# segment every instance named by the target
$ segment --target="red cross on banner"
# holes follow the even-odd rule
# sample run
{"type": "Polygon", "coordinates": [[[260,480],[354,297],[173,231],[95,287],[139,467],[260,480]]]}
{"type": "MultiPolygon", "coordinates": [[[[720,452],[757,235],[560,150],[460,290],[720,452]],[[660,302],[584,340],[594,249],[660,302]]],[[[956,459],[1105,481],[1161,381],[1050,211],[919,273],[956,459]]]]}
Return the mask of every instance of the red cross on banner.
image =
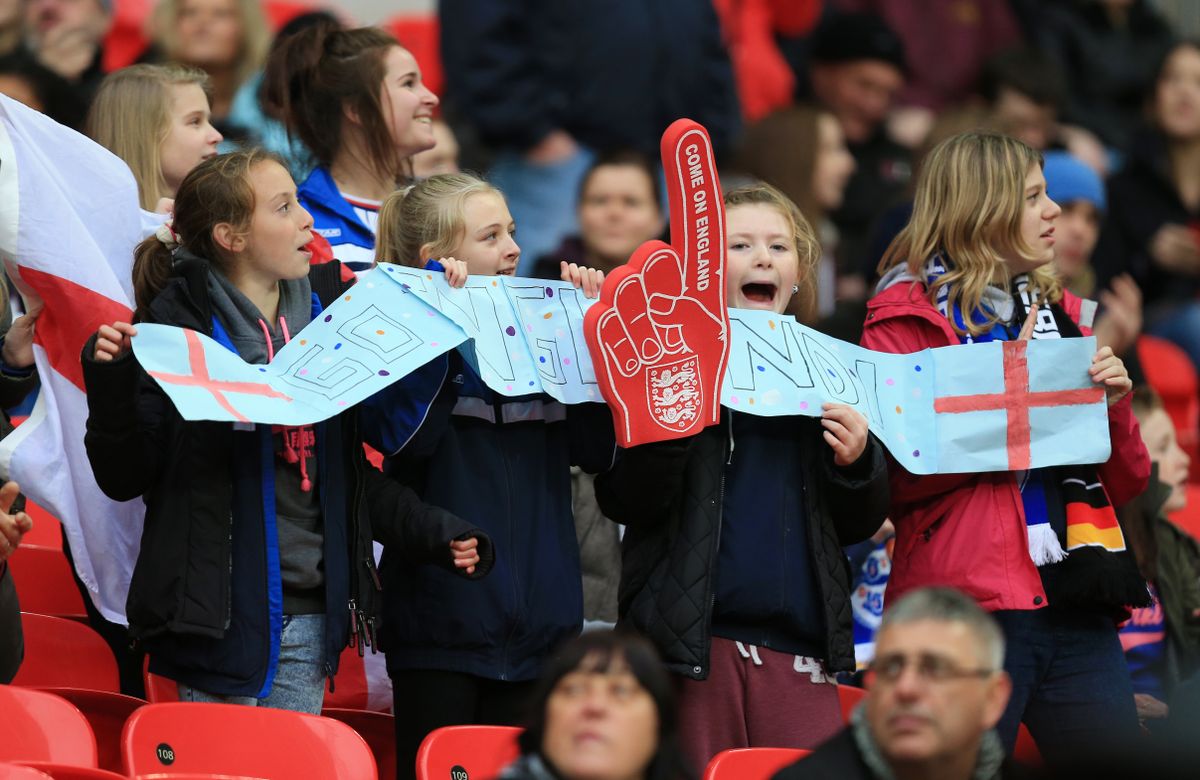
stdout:
{"type": "Polygon", "coordinates": [[[1008,469],[1013,470],[1029,469],[1031,463],[1030,444],[1030,408],[1092,404],[1104,398],[1104,389],[1100,387],[1068,390],[1033,392],[1030,388],[1027,354],[1028,340],[1002,342],[1004,389],[1002,393],[939,397],[934,400],[935,413],[955,414],[999,410],[1005,410],[1007,414],[1007,437],[1008,469]]]}
{"type": "Polygon", "coordinates": [[[148,372],[158,381],[172,384],[197,387],[209,391],[221,407],[241,422],[250,422],[226,398],[225,393],[238,393],[277,398],[290,401],[290,397],[263,383],[226,381],[213,379],[208,372],[203,346],[197,334],[189,329],[184,331],[188,347],[190,374],[168,374],[161,372],[148,372]]]}

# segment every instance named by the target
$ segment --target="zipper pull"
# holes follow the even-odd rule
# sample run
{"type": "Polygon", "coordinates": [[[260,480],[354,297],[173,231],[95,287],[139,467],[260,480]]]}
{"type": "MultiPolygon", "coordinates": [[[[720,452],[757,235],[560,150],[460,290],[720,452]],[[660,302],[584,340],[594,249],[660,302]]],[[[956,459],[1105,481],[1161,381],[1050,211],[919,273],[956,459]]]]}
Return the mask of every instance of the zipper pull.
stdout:
{"type": "Polygon", "coordinates": [[[376,632],[376,621],[375,617],[371,617],[367,622],[367,628],[370,640],[371,651],[373,655],[378,653],[377,637],[376,632]]]}
{"type": "Polygon", "coordinates": [[[375,564],[373,555],[369,554],[365,559],[366,566],[373,582],[376,592],[382,592],[382,586],[375,564]]]}
{"type": "Polygon", "coordinates": [[[362,610],[358,610],[358,624],[360,633],[360,637],[358,647],[358,653],[360,657],[364,657],[366,648],[372,644],[369,624],[365,614],[362,610]]]}
{"type": "Polygon", "coordinates": [[[349,647],[356,647],[359,628],[358,624],[357,615],[356,603],[354,599],[350,599],[349,603],[350,625],[349,647]]]}
{"type": "Polygon", "coordinates": [[[328,688],[330,694],[335,693],[335,678],[333,673],[331,664],[327,661],[324,665],[324,667],[328,683],[328,688]]]}

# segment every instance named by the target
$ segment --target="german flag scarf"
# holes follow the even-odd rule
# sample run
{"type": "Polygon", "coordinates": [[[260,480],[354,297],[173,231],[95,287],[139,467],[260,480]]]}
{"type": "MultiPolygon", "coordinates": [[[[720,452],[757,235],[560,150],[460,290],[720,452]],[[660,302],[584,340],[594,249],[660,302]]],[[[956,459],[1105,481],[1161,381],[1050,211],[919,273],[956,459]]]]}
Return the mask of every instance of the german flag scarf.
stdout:
{"type": "MultiPolygon", "coordinates": [[[[1037,566],[1051,604],[1101,607],[1117,611],[1149,604],[1148,592],[1126,543],[1114,510],[1101,483],[1097,468],[1091,464],[1034,469],[1016,473],[1026,520],[1031,558],[1037,566]]],[[[989,331],[973,337],[967,334],[959,338],[964,344],[1016,339],[1032,305],[1026,274],[1014,277],[1009,292],[990,287],[983,304],[1000,319],[989,331]]],[[[1033,333],[1033,339],[1081,337],[1083,332],[1058,304],[1040,306],[1033,333]]],[[[943,287],[937,301],[941,312],[965,330],[965,320],[960,310],[950,311],[947,288],[943,287]]],[[[945,272],[941,257],[935,257],[926,267],[928,282],[945,272]]],[[[1095,305],[1088,301],[1083,313],[1087,326],[1095,312],[1095,305]]],[[[972,318],[984,323],[988,318],[976,311],[972,318]]]]}

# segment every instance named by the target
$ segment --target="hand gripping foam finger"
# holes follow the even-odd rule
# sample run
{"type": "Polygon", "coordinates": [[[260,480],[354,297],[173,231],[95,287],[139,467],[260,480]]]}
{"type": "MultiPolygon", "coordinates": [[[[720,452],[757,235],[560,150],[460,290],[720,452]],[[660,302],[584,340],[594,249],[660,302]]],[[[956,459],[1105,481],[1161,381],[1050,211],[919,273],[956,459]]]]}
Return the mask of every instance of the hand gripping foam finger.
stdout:
{"type": "Polygon", "coordinates": [[[668,191],[672,244],[651,240],[638,248],[627,263],[605,278],[599,301],[585,313],[584,330],[601,390],[612,411],[619,443],[624,447],[689,436],[720,420],[720,391],[729,355],[729,326],[724,278],[725,262],[725,224],[721,190],[708,133],[694,121],[682,119],[672,124],[662,137],[661,150],[668,191]]]}

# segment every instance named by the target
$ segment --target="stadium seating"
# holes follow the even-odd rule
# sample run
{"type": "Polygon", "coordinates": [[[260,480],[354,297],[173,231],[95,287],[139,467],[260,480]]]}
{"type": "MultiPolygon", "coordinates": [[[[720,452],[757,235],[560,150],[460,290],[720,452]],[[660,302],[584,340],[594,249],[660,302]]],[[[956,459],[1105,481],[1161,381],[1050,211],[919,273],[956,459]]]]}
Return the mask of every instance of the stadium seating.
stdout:
{"type": "Polygon", "coordinates": [[[13,685],[43,687],[63,687],[82,688],[119,693],[120,689],[117,664],[110,648],[101,636],[88,626],[78,622],[50,616],[22,612],[21,616],[25,647],[25,658],[13,681],[13,685]]]}
{"type": "Polygon", "coordinates": [[[86,612],[82,597],[71,572],[70,565],[60,546],[56,548],[26,543],[21,544],[9,558],[9,564],[19,596],[22,610],[45,615],[86,620],[86,612]]]}
{"type": "Polygon", "coordinates": [[[282,710],[238,705],[179,702],[147,705],[137,710],[127,721],[122,738],[123,759],[130,774],[190,772],[228,773],[282,780],[306,780],[317,777],[326,780],[359,780],[377,778],[376,764],[368,746],[353,729],[333,719],[282,710]]]}
{"type": "Polygon", "coordinates": [[[444,780],[451,777],[451,768],[459,767],[471,778],[491,778],[520,755],[516,739],[522,730],[518,728],[495,726],[453,726],[437,729],[426,736],[417,753],[417,780],[444,780]]]}
{"type": "Polygon", "coordinates": [[[712,758],[704,772],[703,780],[767,780],[784,767],[808,755],[812,751],[800,749],[772,748],[747,748],[722,751],[712,758]]]}
{"type": "Polygon", "coordinates": [[[4,720],[4,738],[0,740],[0,762],[41,761],[92,767],[97,767],[97,750],[95,738],[87,719],[77,708],[65,699],[47,692],[14,686],[0,685],[0,712],[6,713],[4,720]]]}
{"type": "Polygon", "coordinates": [[[87,719],[95,737],[97,746],[98,766],[102,769],[119,772],[123,771],[120,746],[123,727],[130,715],[148,702],[141,699],[107,691],[61,687],[42,687],[39,689],[61,697],[74,704],[87,719]]]}

